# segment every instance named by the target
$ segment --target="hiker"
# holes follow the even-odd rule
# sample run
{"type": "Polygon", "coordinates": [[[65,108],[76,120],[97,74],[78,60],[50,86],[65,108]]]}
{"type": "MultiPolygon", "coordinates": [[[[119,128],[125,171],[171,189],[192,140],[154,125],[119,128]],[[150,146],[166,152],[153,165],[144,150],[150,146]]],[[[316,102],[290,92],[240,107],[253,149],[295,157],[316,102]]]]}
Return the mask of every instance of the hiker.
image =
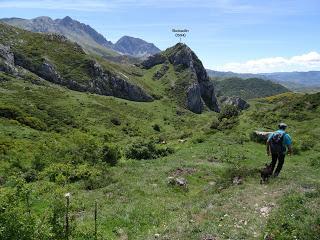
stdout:
{"type": "Polygon", "coordinates": [[[269,135],[267,142],[267,152],[268,156],[272,155],[272,163],[271,161],[272,172],[273,174],[273,171],[278,160],[278,162],[277,167],[274,173],[274,177],[278,176],[282,168],[287,150],[288,150],[288,154],[291,155],[292,153],[292,142],[291,138],[287,132],[286,134],[286,130],[287,126],[285,123],[280,123],[278,126],[279,128],[280,129],[269,135]]]}

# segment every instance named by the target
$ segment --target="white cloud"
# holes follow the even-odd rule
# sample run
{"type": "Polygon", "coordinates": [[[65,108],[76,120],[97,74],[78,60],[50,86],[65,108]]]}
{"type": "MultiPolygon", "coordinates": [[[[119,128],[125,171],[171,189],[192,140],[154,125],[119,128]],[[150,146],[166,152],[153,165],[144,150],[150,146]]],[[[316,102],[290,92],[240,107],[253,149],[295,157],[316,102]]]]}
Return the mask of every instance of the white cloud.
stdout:
{"type": "Polygon", "coordinates": [[[312,52],[297,56],[294,56],[290,58],[280,57],[265,58],[261,59],[252,60],[245,62],[241,63],[237,62],[229,63],[214,68],[219,71],[229,71],[241,73],[263,73],[276,72],[299,71],[305,71],[320,70],[320,53],[314,51],[312,52]]]}

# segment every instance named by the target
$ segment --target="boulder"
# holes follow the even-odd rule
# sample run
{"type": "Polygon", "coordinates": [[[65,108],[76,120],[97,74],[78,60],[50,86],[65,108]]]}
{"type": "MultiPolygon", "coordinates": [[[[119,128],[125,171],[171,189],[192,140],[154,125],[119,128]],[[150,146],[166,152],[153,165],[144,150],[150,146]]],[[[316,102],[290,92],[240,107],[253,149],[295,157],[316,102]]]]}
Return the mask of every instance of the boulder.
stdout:
{"type": "Polygon", "coordinates": [[[235,185],[239,185],[243,183],[243,178],[241,176],[237,176],[233,178],[232,183],[235,185]]]}
{"type": "Polygon", "coordinates": [[[252,141],[258,142],[261,143],[266,143],[267,140],[270,134],[272,134],[272,132],[271,132],[256,131],[252,132],[250,137],[252,141]]]}
{"type": "Polygon", "coordinates": [[[232,97],[224,96],[219,99],[221,104],[224,105],[232,105],[236,107],[240,110],[244,110],[248,108],[249,108],[250,105],[243,99],[239,97],[232,97]]]}
{"type": "Polygon", "coordinates": [[[170,185],[177,186],[184,188],[187,188],[187,180],[185,178],[179,177],[175,178],[177,177],[169,177],[168,180],[168,182],[170,185]]]}

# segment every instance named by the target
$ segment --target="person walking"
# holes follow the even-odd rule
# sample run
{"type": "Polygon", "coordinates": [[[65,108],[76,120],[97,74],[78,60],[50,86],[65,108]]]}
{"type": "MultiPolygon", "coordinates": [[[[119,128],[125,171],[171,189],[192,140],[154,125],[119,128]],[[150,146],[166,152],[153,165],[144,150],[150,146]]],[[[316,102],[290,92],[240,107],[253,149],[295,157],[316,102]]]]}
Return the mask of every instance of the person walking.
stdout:
{"type": "Polygon", "coordinates": [[[288,126],[284,123],[281,123],[278,125],[279,129],[273,133],[270,134],[266,143],[268,156],[272,155],[272,163],[271,161],[272,173],[273,173],[274,170],[274,178],[278,176],[283,166],[286,154],[287,152],[290,156],[292,153],[292,140],[290,136],[286,131],[286,130],[288,126]],[[275,172],[274,169],[277,163],[277,166],[275,170],[275,172]]]}

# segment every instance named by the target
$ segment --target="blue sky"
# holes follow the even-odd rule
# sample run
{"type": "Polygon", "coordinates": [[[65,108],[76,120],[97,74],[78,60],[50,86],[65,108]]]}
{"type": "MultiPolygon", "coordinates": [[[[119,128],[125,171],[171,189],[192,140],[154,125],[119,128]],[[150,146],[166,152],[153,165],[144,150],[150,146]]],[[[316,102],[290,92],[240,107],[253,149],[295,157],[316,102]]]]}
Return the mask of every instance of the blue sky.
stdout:
{"type": "Polygon", "coordinates": [[[0,18],[10,17],[33,18],[39,16],[49,16],[53,18],[62,18],[67,15],[84,23],[89,24],[108,39],[114,42],[123,35],[128,35],[142,38],[157,45],[160,49],[165,49],[178,41],[171,32],[171,28],[188,28],[190,32],[184,41],[194,50],[207,68],[220,70],[242,72],[259,72],[320,70],[320,0],[209,0],[205,1],[187,0],[111,0],[107,1],[99,0],[84,1],[66,0],[0,0],[0,18]]]}

